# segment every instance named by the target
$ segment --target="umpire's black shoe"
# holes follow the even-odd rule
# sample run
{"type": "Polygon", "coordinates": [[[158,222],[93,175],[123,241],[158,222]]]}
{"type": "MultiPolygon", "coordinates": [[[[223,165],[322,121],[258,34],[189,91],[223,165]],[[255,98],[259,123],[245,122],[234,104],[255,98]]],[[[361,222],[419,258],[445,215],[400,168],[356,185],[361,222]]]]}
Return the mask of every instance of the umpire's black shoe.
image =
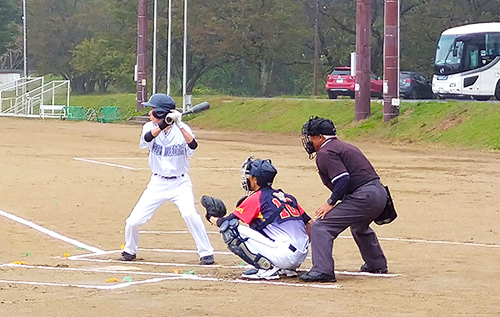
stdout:
{"type": "Polygon", "coordinates": [[[121,254],[120,258],[117,260],[124,261],[132,261],[136,259],[136,255],[134,254],[130,254],[124,251],[121,254]]]}
{"type": "Polygon", "coordinates": [[[299,275],[299,279],[306,282],[336,282],[336,280],[335,276],[328,274],[313,271],[309,271],[309,272],[299,275]]]}
{"type": "Polygon", "coordinates": [[[200,258],[200,264],[203,265],[210,265],[214,264],[214,256],[212,255],[207,255],[209,256],[204,256],[200,258]]]}
{"type": "Polygon", "coordinates": [[[365,263],[360,267],[360,271],[363,272],[377,274],[387,274],[388,272],[387,267],[383,268],[374,269],[370,267],[365,263]]]}

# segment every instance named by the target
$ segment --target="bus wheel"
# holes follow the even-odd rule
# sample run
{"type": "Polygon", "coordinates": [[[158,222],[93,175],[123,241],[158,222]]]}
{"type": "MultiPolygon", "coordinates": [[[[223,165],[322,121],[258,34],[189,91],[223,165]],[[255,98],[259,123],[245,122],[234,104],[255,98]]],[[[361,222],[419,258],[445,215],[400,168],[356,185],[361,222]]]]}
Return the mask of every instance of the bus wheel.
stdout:
{"type": "Polygon", "coordinates": [[[498,100],[500,100],[500,80],[499,80],[496,85],[495,94],[495,98],[498,100]]]}

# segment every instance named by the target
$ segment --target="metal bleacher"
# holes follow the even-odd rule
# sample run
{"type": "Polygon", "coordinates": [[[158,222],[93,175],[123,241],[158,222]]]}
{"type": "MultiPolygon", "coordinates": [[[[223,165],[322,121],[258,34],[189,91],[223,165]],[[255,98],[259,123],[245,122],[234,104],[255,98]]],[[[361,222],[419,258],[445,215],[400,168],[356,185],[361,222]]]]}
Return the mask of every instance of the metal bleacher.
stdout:
{"type": "Polygon", "coordinates": [[[23,77],[12,81],[0,84],[0,116],[28,117],[49,118],[65,118],[65,107],[69,107],[70,84],[69,80],[56,80],[45,83],[43,77],[23,77]]]}

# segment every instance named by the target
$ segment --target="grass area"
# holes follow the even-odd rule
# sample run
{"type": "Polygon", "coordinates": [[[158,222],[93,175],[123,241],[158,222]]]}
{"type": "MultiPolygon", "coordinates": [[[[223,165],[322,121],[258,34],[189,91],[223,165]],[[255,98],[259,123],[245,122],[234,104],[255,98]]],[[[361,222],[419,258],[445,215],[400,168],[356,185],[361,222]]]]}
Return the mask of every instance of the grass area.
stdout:
{"type": "Polygon", "coordinates": [[[80,106],[86,109],[92,108],[93,109],[98,110],[102,107],[107,106],[115,106],[119,107],[122,112],[127,118],[137,114],[136,107],[136,94],[93,94],[89,95],[70,95],[70,106],[80,106]]]}
{"type": "MultiPolygon", "coordinates": [[[[193,96],[193,104],[209,101],[211,109],[200,114],[191,115],[184,119],[193,125],[201,128],[244,132],[249,131],[290,134],[299,136],[303,124],[312,116],[326,117],[332,119],[336,125],[340,138],[366,140],[377,142],[393,142],[414,143],[489,150],[500,150],[500,105],[496,103],[480,102],[437,101],[425,102],[401,102],[400,114],[397,118],[383,123],[383,107],[381,103],[373,101],[371,105],[371,118],[357,122],[354,121],[354,101],[349,99],[336,100],[304,98],[243,98],[227,96],[193,96]]],[[[71,104],[97,109],[102,106],[119,106],[128,117],[137,114],[134,94],[110,94],[108,95],[72,96],[71,104]]],[[[182,104],[182,97],[174,97],[180,109],[182,104]]]]}

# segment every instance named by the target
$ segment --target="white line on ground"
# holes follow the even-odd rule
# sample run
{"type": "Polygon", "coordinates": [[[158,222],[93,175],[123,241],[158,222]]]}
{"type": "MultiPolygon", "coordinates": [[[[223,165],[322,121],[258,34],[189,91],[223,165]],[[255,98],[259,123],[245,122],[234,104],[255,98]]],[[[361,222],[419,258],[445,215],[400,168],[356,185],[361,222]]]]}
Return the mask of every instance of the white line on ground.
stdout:
{"type": "Polygon", "coordinates": [[[4,211],[0,210],[0,215],[20,223],[28,226],[52,237],[69,243],[81,248],[88,250],[95,253],[101,253],[105,251],[85,244],[76,240],[67,237],[53,231],[45,228],[32,222],[11,214],[4,211]]]}
{"type": "MultiPolygon", "coordinates": [[[[250,265],[235,265],[231,266],[225,265],[218,265],[216,264],[208,266],[199,264],[179,263],[165,262],[149,262],[136,260],[127,262],[117,260],[89,259],[89,257],[103,254],[87,254],[83,255],[71,256],[66,259],[71,260],[75,260],[108,263],[115,263],[143,265],[168,266],[187,267],[200,267],[209,268],[213,267],[217,268],[238,269],[246,269],[254,267],[250,265]]],[[[362,272],[340,271],[335,271],[335,273],[340,275],[363,276],[382,277],[386,278],[399,276],[399,274],[377,274],[362,272]]],[[[146,249],[140,248],[139,251],[151,251],[155,252],[178,253],[196,253],[196,250],[184,250],[162,249],[146,249]]],[[[233,252],[213,252],[217,254],[233,255],[233,252]]],[[[121,252],[118,250],[113,251],[108,251],[104,254],[116,253],[121,252]]]]}
{"type": "Polygon", "coordinates": [[[179,263],[171,262],[149,262],[136,260],[132,261],[123,261],[108,259],[109,260],[97,259],[85,258],[81,257],[75,258],[77,257],[69,257],[66,259],[71,260],[84,261],[104,263],[113,263],[141,265],[165,266],[183,267],[187,267],[220,268],[232,269],[245,268],[250,268],[253,266],[246,265],[240,266],[242,265],[220,265],[214,264],[209,266],[205,265],[197,264],[179,263]]]}
{"type": "MultiPolygon", "coordinates": [[[[84,158],[80,158],[74,157],[73,159],[75,160],[102,165],[121,168],[131,170],[147,170],[150,168],[138,168],[130,166],[110,163],[97,160],[98,159],[84,158]]],[[[230,171],[237,170],[237,171],[241,170],[241,168],[237,168],[205,167],[195,167],[190,169],[195,170],[213,170],[230,171]]],[[[118,158],[98,158],[101,160],[118,160],[118,158]]],[[[120,158],[123,160],[135,160],[140,158],[120,158]]],[[[142,158],[139,159],[143,160],[142,158]]]]}
{"type": "Polygon", "coordinates": [[[251,281],[239,279],[225,279],[203,276],[192,274],[161,273],[148,272],[126,271],[105,270],[95,269],[64,268],[56,267],[34,266],[11,264],[5,264],[0,266],[1,267],[11,267],[31,269],[57,270],[64,271],[76,271],[102,273],[141,275],[164,276],[160,278],[154,278],[142,281],[122,283],[111,286],[91,285],[62,283],[44,283],[34,282],[14,281],[0,280],[0,283],[14,283],[36,285],[59,286],[69,286],[85,288],[91,288],[109,290],[126,287],[132,285],[157,282],[176,279],[185,279],[203,281],[225,282],[234,283],[257,284],[265,284],[286,286],[307,287],[318,288],[339,289],[343,286],[336,284],[318,284],[296,283],[282,282],[261,280],[255,281],[251,281]]]}
{"type": "Polygon", "coordinates": [[[83,158],[79,158],[75,157],[72,159],[79,161],[80,161],[97,164],[109,166],[122,168],[132,170],[138,170],[138,168],[130,167],[132,166],[121,165],[104,162],[93,160],[83,158]]]}
{"type": "Polygon", "coordinates": [[[52,286],[73,287],[91,289],[108,290],[112,290],[127,287],[133,285],[141,284],[158,282],[169,279],[175,279],[173,278],[153,278],[155,279],[143,280],[145,281],[130,282],[122,283],[109,286],[93,285],[78,284],[64,283],[59,283],[37,282],[24,281],[4,280],[0,280],[0,283],[15,284],[22,284],[44,286],[52,286]]]}
{"type": "MultiPolygon", "coordinates": [[[[483,244],[479,243],[459,242],[450,241],[430,240],[419,239],[399,238],[384,238],[378,237],[379,240],[393,241],[410,242],[418,243],[439,244],[459,245],[468,246],[484,247],[493,248],[500,248],[500,245],[496,244],[483,244]]],[[[145,234],[187,234],[189,231],[140,231],[140,233],[145,234]]],[[[350,236],[339,236],[336,238],[351,239],[353,238],[350,236]]],[[[220,232],[214,231],[207,231],[208,234],[220,234],[220,232]]]]}

